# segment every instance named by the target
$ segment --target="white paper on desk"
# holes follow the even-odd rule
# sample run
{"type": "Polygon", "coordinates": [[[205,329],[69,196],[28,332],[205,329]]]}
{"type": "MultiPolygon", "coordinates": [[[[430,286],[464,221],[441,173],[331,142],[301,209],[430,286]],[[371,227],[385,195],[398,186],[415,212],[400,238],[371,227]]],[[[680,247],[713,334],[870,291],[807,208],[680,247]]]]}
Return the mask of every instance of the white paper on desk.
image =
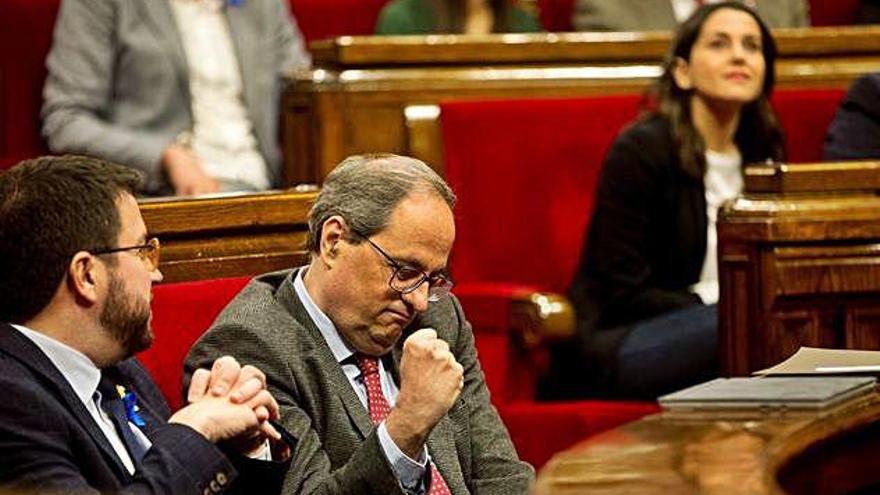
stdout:
{"type": "Polygon", "coordinates": [[[790,374],[811,375],[861,373],[880,373],[880,351],[853,350],[801,347],[796,353],[782,363],[766,369],[754,372],[753,375],[786,375],[790,374]]]}

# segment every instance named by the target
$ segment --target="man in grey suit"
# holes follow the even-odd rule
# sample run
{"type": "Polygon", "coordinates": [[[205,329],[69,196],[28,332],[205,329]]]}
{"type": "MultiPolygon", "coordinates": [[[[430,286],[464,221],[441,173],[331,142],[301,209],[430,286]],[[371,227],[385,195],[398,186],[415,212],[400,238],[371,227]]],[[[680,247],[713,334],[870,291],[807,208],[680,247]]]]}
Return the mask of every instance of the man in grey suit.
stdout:
{"type": "Polygon", "coordinates": [[[63,0],[55,27],[54,42],[47,60],[48,76],[44,90],[43,131],[52,152],[91,155],[139,169],[146,174],[145,192],[157,194],[194,194],[230,190],[258,190],[281,185],[281,160],[277,141],[282,74],[311,63],[298,28],[291,20],[286,0],[63,0]]]}
{"type": "MultiPolygon", "coordinates": [[[[577,31],[672,31],[691,14],[700,3],[715,3],[709,0],[698,2],[694,0],[576,0],[572,23],[577,31]]],[[[806,0],[744,0],[741,2],[753,8],[770,27],[809,27],[809,14],[806,0]]]]}
{"type": "Polygon", "coordinates": [[[492,404],[476,354],[473,334],[457,299],[448,293],[452,284],[445,271],[455,232],[452,208],[455,196],[442,179],[421,161],[393,155],[348,157],[329,175],[309,215],[309,246],[312,258],[308,266],[259,276],[243,289],[189,353],[187,371],[194,370],[222,354],[234,354],[242,363],[255,365],[266,373],[269,388],[281,406],[281,423],[300,440],[285,480],[283,493],[354,493],[526,494],[533,477],[533,469],[518,459],[506,430],[492,404]]]}

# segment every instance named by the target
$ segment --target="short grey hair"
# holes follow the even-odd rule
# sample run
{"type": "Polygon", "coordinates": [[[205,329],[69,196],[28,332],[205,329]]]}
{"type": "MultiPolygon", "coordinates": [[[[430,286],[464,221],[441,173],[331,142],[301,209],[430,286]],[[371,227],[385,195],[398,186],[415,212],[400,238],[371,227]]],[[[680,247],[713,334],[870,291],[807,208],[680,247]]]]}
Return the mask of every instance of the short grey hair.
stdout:
{"type": "MultiPolygon", "coordinates": [[[[388,220],[394,208],[410,194],[417,191],[434,192],[452,209],[456,200],[454,192],[438,174],[422,161],[414,158],[390,154],[367,154],[351,156],[345,159],[328,175],[316,200],[309,213],[308,222],[309,226],[308,249],[314,253],[319,253],[323,223],[332,216],[338,215],[343,218],[352,232],[368,238],[387,227],[388,220]]],[[[361,240],[356,237],[350,240],[358,244],[361,240]]]]}

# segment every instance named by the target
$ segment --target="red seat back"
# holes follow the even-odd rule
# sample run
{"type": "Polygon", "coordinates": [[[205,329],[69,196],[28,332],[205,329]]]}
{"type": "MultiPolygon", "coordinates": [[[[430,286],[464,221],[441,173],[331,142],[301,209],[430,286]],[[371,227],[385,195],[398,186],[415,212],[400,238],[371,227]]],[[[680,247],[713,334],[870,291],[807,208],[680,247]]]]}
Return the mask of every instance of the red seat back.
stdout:
{"type": "Polygon", "coordinates": [[[839,106],[846,94],[845,89],[811,89],[807,90],[777,90],[772,97],[772,104],[785,134],[787,161],[792,163],[819,162],[823,160],[823,147],[825,136],[839,106]]]}
{"type": "Polygon", "coordinates": [[[857,15],[861,0],[810,0],[810,17],[812,26],[840,26],[853,24],[857,15]]]}
{"type": "Polygon", "coordinates": [[[584,233],[592,212],[595,188],[606,151],[622,127],[637,116],[639,97],[635,95],[567,99],[513,100],[481,102],[452,102],[440,104],[447,179],[458,194],[457,235],[452,254],[451,269],[456,283],[479,282],[521,283],[559,292],[566,290],[577,264],[584,233]]]}
{"type": "Polygon", "coordinates": [[[249,280],[250,276],[232,278],[164,284],[154,286],[152,305],[153,312],[152,325],[155,337],[153,346],[138,356],[153,377],[172,409],[177,410],[182,405],[182,380],[183,362],[191,346],[209,327],[218,314],[249,280]]]}
{"type": "Polygon", "coordinates": [[[46,148],[40,137],[40,124],[39,115],[42,102],[42,89],[46,74],[45,60],[51,45],[55,20],[61,0],[3,0],[0,4],[0,45],[5,47],[6,53],[0,57],[0,123],[0,171],[23,159],[45,154],[46,148]]]}
{"type": "Polygon", "coordinates": [[[541,24],[546,31],[573,31],[572,18],[574,7],[574,0],[538,0],[537,3],[539,16],[541,24]]]}
{"type": "Polygon", "coordinates": [[[345,35],[369,35],[373,34],[378,16],[382,8],[390,0],[289,0],[291,10],[297,21],[307,41],[329,38],[345,35]]]}

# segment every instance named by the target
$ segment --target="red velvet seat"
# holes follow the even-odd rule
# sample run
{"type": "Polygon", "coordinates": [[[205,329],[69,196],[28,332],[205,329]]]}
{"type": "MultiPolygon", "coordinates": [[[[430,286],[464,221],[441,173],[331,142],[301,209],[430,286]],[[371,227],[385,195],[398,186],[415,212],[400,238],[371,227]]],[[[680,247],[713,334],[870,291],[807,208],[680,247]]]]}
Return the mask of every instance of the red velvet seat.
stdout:
{"type": "MultiPolygon", "coordinates": [[[[446,177],[458,194],[457,235],[451,259],[451,272],[457,284],[455,290],[474,326],[478,349],[495,403],[507,423],[522,457],[539,466],[554,452],[579,439],[657,410],[653,403],[587,402],[552,404],[534,402],[536,381],[547,366],[546,350],[525,349],[510,330],[510,308],[513,295],[530,290],[565,292],[579,260],[582,241],[592,212],[596,184],[605,153],[619,131],[637,115],[639,95],[620,95],[583,98],[445,102],[440,105],[446,177]]],[[[841,90],[779,90],[773,100],[788,141],[790,162],[820,161],[825,132],[845,91],[841,90]]]]}
{"type": "Polygon", "coordinates": [[[539,17],[542,26],[544,30],[552,32],[569,31],[573,31],[572,18],[575,0],[538,0],[537,5],[539,17]]]}
{"type": "Polygon", "coordinates": [[[568,99],[508,100],[482,102],[449,102],[441,104],[441,122],[447,179],[458,194],[457,234],[450,265],[457,293],[474,327],[477,346],[493,398],[522,458],[539,467],[554,453],[586,437],[658,410],[655,403],[584,401],[561,403],[540,403],[535,401],[535,383],[546,366],[547,356],[543,351],[524,348],[510,331],[509,315],[512,294],[533,289],[564,293],[575,271],[583,236],[592,211],[596,182],[606,151],[621,128],[637,115],[639,95],[568,99]]]}
{"type": "Polygon", "coordinates": [[[291,10],[298,22],[299,26],[307,40],[311,41],[345,35],[369,35],[373,34],[378,16],[382,8],[390,0],[289,0],[291,10]]]}
{"type": "Polygon", "coordinates": [[[823,161],[823,143],[831,122],[846,93],[844,89],[807,89],[805,90],[781,90],[774,93],[771,103],[778,117],[786,138],[786,155],[789,162],[796,163],[819,162],[823,161]]]}
{"type": "Polygon", "coordinates": [[[0,4],[0,45],[6,47],[6,53],[0,57],[0,170],[6,169],[23,159],[45,154],[46,148],[40,137],[40,125],[39,114],[42,103],[42,87],[46,76],[45,59],[51,45],[54,23],[61,0],[3,0],[0,4]]]}
{"type": "Polygon", "coordinates": [[[843,26],[853,24],[857,14],[861,0],[810,0],[810,17],[812,26],[843,26]]]}
{"type": "Polygon", "coordinates": [[[250,277],[231,278],[167,284],[154,286],[152,303],[153,313],[152,325],[155,337],[153,346],[138,356],[155,380],[172,409],[177,410],[182,405],[182,379],[183,363],[186,355],[193,344],[209,327],[217,315],[248,281],[250,277]]]}

